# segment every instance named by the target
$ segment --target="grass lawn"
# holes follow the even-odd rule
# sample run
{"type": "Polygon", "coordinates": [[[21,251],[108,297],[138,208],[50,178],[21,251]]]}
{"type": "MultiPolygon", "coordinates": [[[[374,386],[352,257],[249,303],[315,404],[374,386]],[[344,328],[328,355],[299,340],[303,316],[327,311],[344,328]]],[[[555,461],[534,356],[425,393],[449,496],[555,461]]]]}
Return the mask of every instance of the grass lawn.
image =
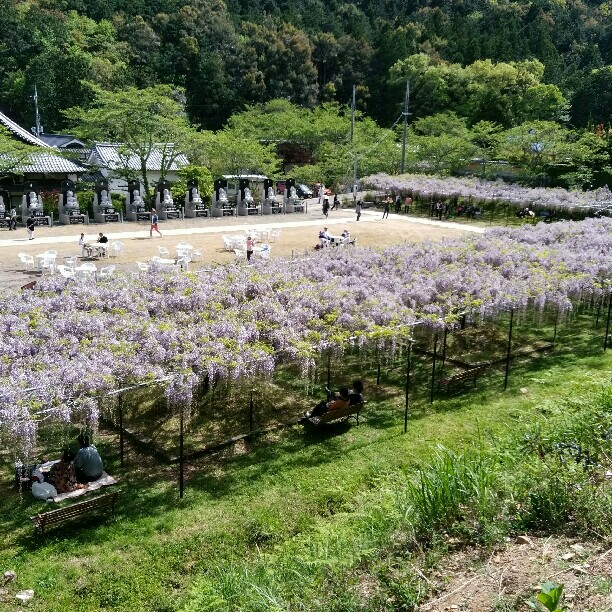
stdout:
{"type": "MultiPolygon", "coordinates": [[[[86,525],[51,531],[43,540],[34,535],[28,516],[45,508],[28,494],[14,490],[6,455],[0,492],[0,571],[15,570],[17,578],[0,597],[0,609],[12,609],[16,591],[31,588],[36,593],[27,610],[254,610],[287,609],[320,610],[385,609],[385,601],[367,599],[363,576],[382,563],[391,548],[402,546],[395,480],[428,461],[437,445],[460,450],[531,427],[535,420],[545,419],[570,398],[589,396],[612,382],[612,350],[602,351],[603,329],[593,329],[593,317],[584,315],[560,329],[557,350],[514,362],[507,391],[502,391],[503,373],[498,370],[479,383],[477,388],[429,403],[425,368],[411,404],[407,435],[403,435],[403,382],[401,369],[384,372],[379,389],[375,385],[375,374],[366,376],[368,405],[360,426],[342,424],[310,433],[297,426],[260,436],[188,465],[184,500],[178,498],[176,465],[164,465],[130,447],[124,470],[119,467],[117,434],[102,429],[98,443],[109,473],[120,476],[122,493],[116,521],[94,520],[86,525]]],[[[414,588],[408,567],[380,569],[390,592],[401,601],[410,598],[400,590],[414,588]]]]}

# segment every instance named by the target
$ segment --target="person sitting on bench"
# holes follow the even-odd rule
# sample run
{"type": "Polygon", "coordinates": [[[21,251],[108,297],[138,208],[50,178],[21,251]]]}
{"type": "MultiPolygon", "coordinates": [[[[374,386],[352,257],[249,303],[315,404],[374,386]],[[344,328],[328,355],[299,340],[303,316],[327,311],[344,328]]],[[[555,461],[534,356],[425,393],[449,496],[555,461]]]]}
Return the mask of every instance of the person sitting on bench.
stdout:
{"type": "Polygon", "coordinates": [[[339,392],[333,393],[327,389],[328,395],[327,400],[322,401],[314,407],[312,411],[306,413],[305,417],[307,418],[319,416],[329,411],[347,408],[350,404],[349,395],[349,391],[345,386],[338,391],[339,392]]]}
{"type": "Polygon", "coordinates": [[[103,462],[95,446],[90,444],[88,435],[80,434],[77,439],[80,449],[77,453],[74,460],[74,464],[77,482],[82,483],[92,482],[100,478],[103,472],[103,462]]]}
{"type": "Polygon", "coordinates": [[[363,403],[364,401],[363,393],[364,387],[362,380],[355,380],[352,384],[352,388],[348,395],[349,405],[351,406],[363,403]]]}

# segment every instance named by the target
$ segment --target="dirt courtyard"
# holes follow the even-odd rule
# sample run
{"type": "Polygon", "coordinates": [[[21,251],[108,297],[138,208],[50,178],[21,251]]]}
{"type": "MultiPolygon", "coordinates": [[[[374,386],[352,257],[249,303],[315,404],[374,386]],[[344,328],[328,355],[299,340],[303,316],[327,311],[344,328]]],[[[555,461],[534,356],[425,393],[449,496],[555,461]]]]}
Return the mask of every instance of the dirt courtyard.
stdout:
{"type": "Polygon", "coordinates": [[[187,242],[195,248],[203,248],[203,261],[190,263],[190,270],[235,261],[235,252],[223,250],[223,235],[245,235],[245,230],[270,227],[281,229],[281,236],[274,242],[269,241],[272,257],[298,257],[313,249],[317,243],[319,231],[327,226],[331,235],[340,235],[344,229],[348,229],[358,246],[384,246],[440,239],[447,236],[458,236],[470,231],[482,232],[481,228],[391,214],[388,219],[382,219],[382,211],[366,209],[357,223],[354,211],[347,209],[330,212],[328,220],[322,216],[320,207],[314,205],[304,214],[266,216],[186,219],[161,222],[159,226],[163,236],[149,238],[149,223],[134,223],[91,224],[84,226],[72,226],[36,227],[34,240],[28,241],[25,228],[18,228],[15,232],[0,229],[0,292],[7,293],[41,276],[38,271],[25,271],[18,257],[18,252],[36,256],[51,248],[57,251],[57,262],[61,263],[64,257],[80,256],[79,237],[83,231],[87,241],[94,242],[101,231],[109,238],[109,244],[119,239],[125,247],[121,256],[95,261],[98,268],[115,264],[117,273],[137,271],[137,262],[147,262],[159,253],[158,247],[166,247],[174,258],[176,245],[180,242],[187,242]]]}

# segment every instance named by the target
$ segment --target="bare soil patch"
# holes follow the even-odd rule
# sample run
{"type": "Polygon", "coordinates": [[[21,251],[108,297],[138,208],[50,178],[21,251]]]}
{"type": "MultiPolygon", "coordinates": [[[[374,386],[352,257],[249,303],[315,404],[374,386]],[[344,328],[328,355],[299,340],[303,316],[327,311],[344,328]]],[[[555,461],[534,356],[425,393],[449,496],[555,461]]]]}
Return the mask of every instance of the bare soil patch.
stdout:
{"type": "Polygon", "coordinates": [[[461,612],[480,612],[521,610],[530,610],[525,601],[534,600],[543,582],[552,582],[564,585],[562,608],[568,610],[601,612],[612,610],[612,549],[603,548],[595,543],[558,536],[549,537],[531,535],[509,540],[492,552],[476,548],[458,551],[444,558],[428,578],[434,593],[419,609],[424,612],[440,612],[453,610],[461,612]]]}

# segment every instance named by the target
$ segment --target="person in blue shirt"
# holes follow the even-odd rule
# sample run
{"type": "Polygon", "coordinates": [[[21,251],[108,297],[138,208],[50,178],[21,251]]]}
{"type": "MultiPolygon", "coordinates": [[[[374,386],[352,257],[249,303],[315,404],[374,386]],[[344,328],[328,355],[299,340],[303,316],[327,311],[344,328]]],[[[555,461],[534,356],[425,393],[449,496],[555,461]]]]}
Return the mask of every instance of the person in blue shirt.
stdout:
{"type": "Polygon", "coordinates": [[[150,237],[151,239],[154,231],[156,231],[161,238],[162,234],[158,228],[158,224],[159,218],[156,212],[156,209],[152,209],[151,214],[150,237]]]}
{"type": "Polygon", "coordinates": [[[85,483],[92,482],[100,478],[103,472],[103,462],[95,446],[90,444],[89,437],[84,434],[80,434],[77,439],[79,445],[79,449],[73,463],[75,469],[76,477],[78,483],[85,483]]]}

